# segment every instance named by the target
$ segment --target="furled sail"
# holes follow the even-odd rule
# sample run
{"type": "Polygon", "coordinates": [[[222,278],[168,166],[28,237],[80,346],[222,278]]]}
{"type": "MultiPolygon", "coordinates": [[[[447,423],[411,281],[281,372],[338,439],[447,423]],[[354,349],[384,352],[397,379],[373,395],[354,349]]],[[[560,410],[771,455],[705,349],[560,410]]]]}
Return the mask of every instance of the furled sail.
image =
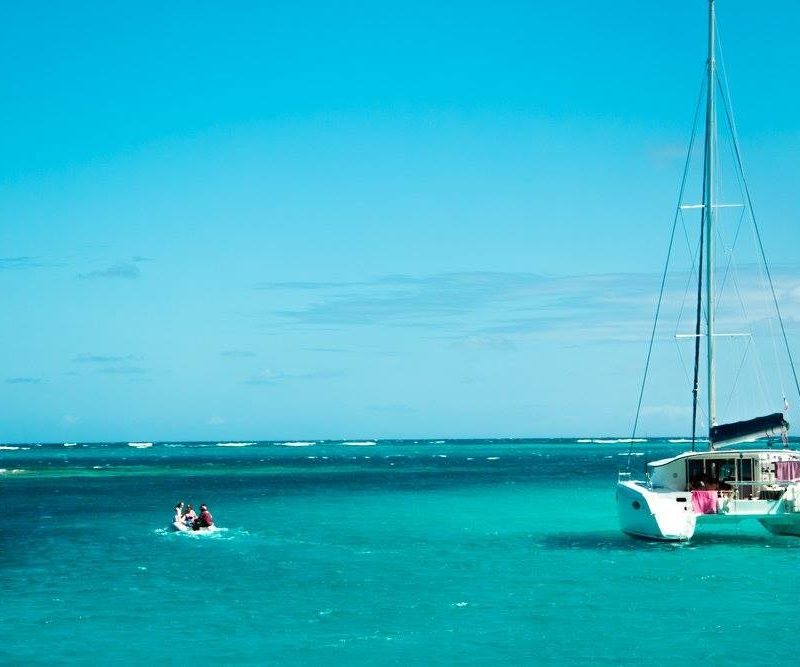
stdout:
{"type": "Polygon", "coordinates": [[[784,414],[780,412],[747,420],[714,426],[710,429],[709,438],[712,447],[716,446],[733,444],[746,441],[751,441],[762,437],[779,436],[785,434],[789,427],[789,423],[784,419],[784,414]]]}

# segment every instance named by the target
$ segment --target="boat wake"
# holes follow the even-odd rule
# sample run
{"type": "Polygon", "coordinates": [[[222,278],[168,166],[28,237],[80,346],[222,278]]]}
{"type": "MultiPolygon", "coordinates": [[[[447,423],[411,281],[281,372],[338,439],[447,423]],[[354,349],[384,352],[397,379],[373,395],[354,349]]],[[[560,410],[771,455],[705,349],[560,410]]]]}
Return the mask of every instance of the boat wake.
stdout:
{"type": "Polygon", "coordinates": [[[196,531],[190,530],[177,530],[171,525],[166,527],[155,529],[154,533],[160,536],[173,537],[182,537],[193,539],[232,539],[238,531],[232,531],[227,528],[214,526],[212,529],[204,529],[196,531]]]}

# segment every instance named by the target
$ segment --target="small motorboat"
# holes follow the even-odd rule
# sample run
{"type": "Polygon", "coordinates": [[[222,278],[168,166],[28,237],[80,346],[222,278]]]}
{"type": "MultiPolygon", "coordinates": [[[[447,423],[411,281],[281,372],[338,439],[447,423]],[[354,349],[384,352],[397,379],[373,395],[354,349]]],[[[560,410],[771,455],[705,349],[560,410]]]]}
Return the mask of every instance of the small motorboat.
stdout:
{"type": "Polygon", "coordinates": [[[218,532],[221,529],[214,525],[206,527],[200,527],[196,528],[181,521],[173,521],[172,526],[173,530],[177,532],[198,534],[218,532]]]}

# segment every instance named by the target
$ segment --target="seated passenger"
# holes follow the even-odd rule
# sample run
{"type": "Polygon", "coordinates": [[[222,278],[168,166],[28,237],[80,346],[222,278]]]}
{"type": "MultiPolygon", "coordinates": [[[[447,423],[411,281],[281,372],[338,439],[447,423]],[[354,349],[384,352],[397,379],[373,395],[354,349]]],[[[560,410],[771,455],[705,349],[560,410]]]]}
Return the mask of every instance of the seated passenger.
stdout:
{"type": "Polygon", "coordinates": [[[181,500],[175,507],[175,514],[173,520],[174,523],[179,523],[183,521],[183,510],[184,504],[181,500]]]}
{"type": "Polygon", "coordinates": [[[193,530],[198,530],[202,528],[209,528],[213,526],[213,518],[205,504],[200,506],[201,514],[194,520],[193,525],[193,530]]]}
{"type": "Polygon", "coordinates": [[[197,517],[197,515],[194,510],[192,505],[190,504],[186,506],[186,510],[183,515],[182,519],[185,524],[189,526],[192,526],[197,517]]]}

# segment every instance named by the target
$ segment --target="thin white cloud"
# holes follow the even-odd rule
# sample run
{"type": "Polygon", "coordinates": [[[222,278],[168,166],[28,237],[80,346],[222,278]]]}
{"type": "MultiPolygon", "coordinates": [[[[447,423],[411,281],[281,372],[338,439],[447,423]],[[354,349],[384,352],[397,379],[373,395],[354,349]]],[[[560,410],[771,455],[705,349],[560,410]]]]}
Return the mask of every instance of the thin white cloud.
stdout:
{"type": "Polygon", "coordinates": [[[137,358],[133,355],[110,355],[86,353],[80,353],[73,358],[73,361],[77,363],[102,364],[113,364],[130,361],[137,358]]]}
{"type": "Polygon", "coordinates": [[[16,257],[0,257],[0,271],[5,270],[13,270],[37,268],[45,267],[45,264],[35,257],[21,256],[16,257]]]}
{"type": "Polygon", "coordinates": [[[650,148],[647,152],[647,156],[652,163],[658,167],[667,166],[671,166],[678,162],[686,159],[687,151],[686,145],[676,144],[666,144],[659,146],[650,148]]]}
{"type": "Polygon", "coordinates": [[[272,386],[286,381],[309,380],[317,380],[338,378],[343,376],[342,371],[321,370],[305,372],[293,372],[277,371],[270,369],[266,369],[242,381],[242,384],[272,386]]]}
{"type": "Polygon", "coordinates": [[[104,269],[78,274],[78,278],[84,280],[121,279],[137,279],[141,272],[138,266],[130,263],[119,263],[104,269]]]}
{"type": "Polygon", "coordinates": [[[684,405],[663,404],[659,405],[643,406],[641,410],[642,416],[651,416],[664,417],[671,420],[684,420],[691,416],[691,409],[684,405]]]}
{"type": "Polygon", "coordinates": [[[394,403],[390,404],[377,404],[365,406],[365,409],[371,412],[391,414],[406,413],[414,412],[414,409],[410,406],[406,404],[401,404],[394,403]]]}
{"type": "MultiPolygon", "coordinates": [[[[383,325],[397,327],[413,327],[440,332],[461,344],[501,349],[513,344],[512,335],[557,330],[562,331],[585,327],[590,318],[594,326],[620,319],[628,309],[653,302],[652,292],[657,287],[657,277],[616,274],[599,276],[547,277],[534,274],[493,272],[465,272],[414,278],[406,276],[391,276],[364,283],[352,283],[342,290],[331,289],[322,297],[316,289],[308,289],[309,300],[296,308],[274,313],[284,324],[307,328],[383,325]]],[[[302,294],[303,290],[295,283],[286,288],[302,294]]]]}
{"type": "MultiPolygon", "coordinates": [[[[514,343],[518,336],[557,337],[566,343],[587,340],[612,342],[640,340],[649,334],[655,309],[660,277],[657,273],[645,274],[618,273],[556,277],[525,273],[483,272],[462,272],[419,277],[389,276],[368,282],[308,284],[304,283],[273,283],[273,289],[285,289],[294,293],[299,306],[271,313],[276,326],[292,327],[298,330],[341,329],[354,326],[382,326],[417,328],[453,340],[455,344],[501,349],[514,343]]],[[[680,274],[668,285],[661,320],[676,323],[688,282],[688,273],[680,274]]],[[[790,271],[784,271],[785,279],[778,281],[789,293],[782,311],[786,317],[800,319],[800,283],[790,271]]],[[[748,314],[752,320],[765,316],[771,304],[763,298],[748,314]]],[[[741,282],[749,282],[748,267],[739,271],[741,282]]]]}
{"type": "Polygon", "coordinates": [[[90,366],[94,366],[97,372],[108,375],[118,375],[135,377],[139,377],[149,374],[148,369],[136,363],[141,358],[130,354],[124,355],[112,354],[81,353],[72,358],[73,363],[90,366]]]}
{"type": "Polygon", "coordinates": [[[503,335],[471,335],[461,339],[457,340],[453,343],[454,347],[459,347],[468,349],[511,350],[515,348],[515,343],[509,336],[503,335]]]}
{"type": "Polygon", "coordinates": [[[142,375],[148,373],[147,369],[139,366],[125,365],[117,365],[115,366],[109,366],[101,369],[101,372],[105,374],[116,375],[142,375]]]}
{"type": "Polygon", "coordinates": [[[229,350],[221,351],[220,355],[227,358],[252,358],[257,357],[255,353],[251,351],[238,349],[233,349],[229,350]]]}
{"type": "Polygon", "coordinates": [[[40,384],[42,380],[37,377],[14,377],[6,379],[6,383],[11,384],[40,384]]]}

